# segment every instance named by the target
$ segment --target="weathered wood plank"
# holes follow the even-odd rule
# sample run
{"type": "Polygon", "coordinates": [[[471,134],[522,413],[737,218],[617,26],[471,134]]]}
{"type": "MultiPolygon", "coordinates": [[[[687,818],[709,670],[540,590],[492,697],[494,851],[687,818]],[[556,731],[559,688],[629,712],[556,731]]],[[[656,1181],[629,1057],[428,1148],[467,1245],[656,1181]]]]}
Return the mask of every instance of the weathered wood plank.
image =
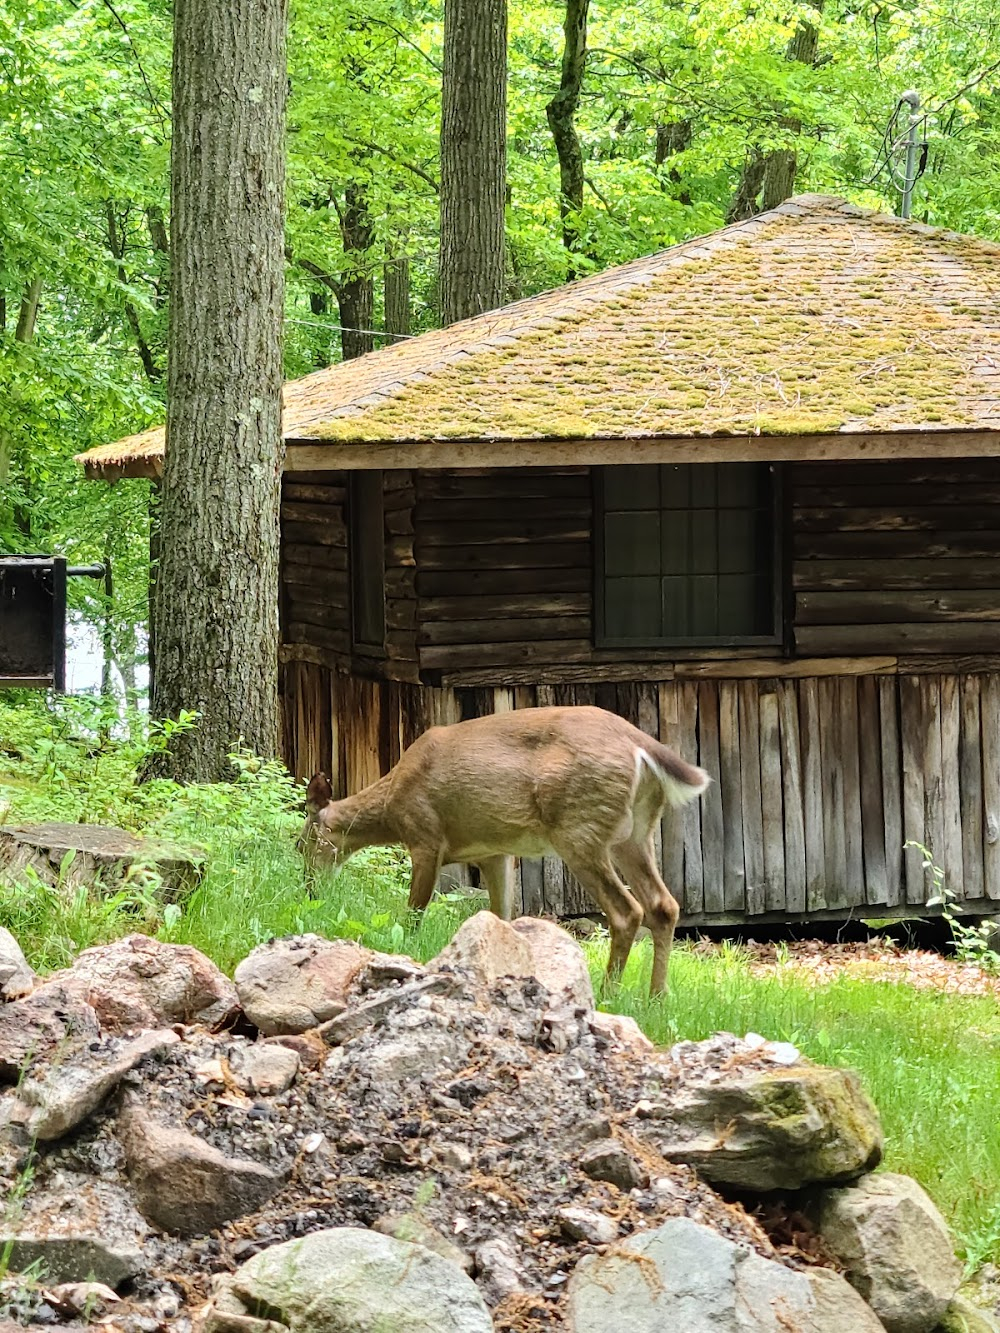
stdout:
{"type": "Polygon", "coordinates": [[[838,681],[821,679],[818,683],[819,717],[823,763],[823,816],[826,869],[826,879],[823,906],[841,909],[847,905],[848,895],[847,833],[845,823],[845,779],[840,720],[838,681]]]}
{"type": "Polygon", "coordinates": [[[981,688],[981,728],[984,818],[984,877],[986,894],[991,899],[1000,899],[1000,676],[990,675],[983,678],[981,688]]]}
{"type": "Polygon", "coordinates": [[[841,678],[836,685],[840,719],[840,749],[843,772],[846,869],[845,896],[849,907],[865,902],[861,789],[859,754],[857,678],[841,678]]]}
{"type": "Polygon", "coordinates": [[[918,904],[925,902],[925,874],[922,854],[917,848],[926,846],[924,783],[924,734],[919,677],[905,676],[899,679],[900,725],[902,748],[902,780],[904,852],[903,859],[907,903],[918,904]]]}
{"type": "Polygon", "coordinates": [[[995,531],[999,526],[997,506],[982,503],[966,504],[960,508],[956,506],[914,504],[911,497],[901,490],[890,505],[871,503],[854,507],[825,505],[811,508],[796,502],[792,515],[792,527],[795,532],[929,532],[938,533],[960,522],[964,531],[995,531]]]}
{"type": "MultiPolygon", "coordinates": [[[[883,559],[981,557],[995,557],[1000,555],[1000,531],[964,531],[957,525],[954,530],[933,532],[832,532],[796,533],[793,540],[794,559],[883,559]]],[[[955,525],[961,524],[961,516],[956,510],[955,525]]]]}
{"type": "Polygon", "coordinates": [[[779,700],[774,688],[765,687],[759,695],[760,760],[765,890],[765,910],[781,910],[786,904],[786,890],[782,765],[779,717],[779,700]]]}
{"type": "Polygon", "coordinates": [[[963,853],[961,819],[960,766],[960,702],[959,679],[951,674],[940,677],[941,794],[943,834],[940,866],[944,872],[946,885],[959,894],[963,892],[963,853]]]}
{"type": "Polygon", "coordinates": [[[745,911],[747,906],[745,848],[742,811],[742,782],[740,754],[739,696],[737,684],[725,682],[719,686],[719,712],[720,768],[724,817],[724,886],[725,906],[727,911],[745,911]]]}
{"type": "Polygon", "coordinates": [[[488,545],[498,547],[512,545],[544,548],[551,544],[579,541],[589,543],[591,534],[590,513],[582,517],[571,518],[542,517],[532,520],[522,519],[516,514],[493,521],[480,520],[427,523],[421,515],[420,534],[422,548],[463,549],[488,545]]]}
{"type": "Polygon", "coordinates": [[[795,626],[796,649],[802,653],[860,654],[868,651],[875,652],[889,647],[898,653],[922,649],[934,652],[974,653],[1000,651],[1000,623],[987,622],[911,623],[900,622],[886,625],[835,625],[795,626]]]}
{"type": "MultiPolygon", "coordinates": [[[[682,906],[684,901],[684,830],[682,812],[669,805],[665,808],[661,826],[662,861],[664,881],[682,906]]],[[[679,750],[681,741],[680,732],[680,702],[678,689],[675,684],[666,682],[658,685],[658,720],[659,738],[663,744],[674,750],[679,750]]]]}
{"type": "Polygon", "coordinates": [[[545,500],[559,496],[589,497],[591,493],[590,469],[584,466],[576,469],[546,470],[523,469],[467,470],[460,472],[427,470],[418,473],[418,484],[421,501],[458,498],[464,500],[481,498],[492,501],[501,496],[519,500],[536,497],[545,500]]]}
{"type": "Polygon", "coordinates": [[[509,618],[462,621],[422,621],[417,636],[419,646],[491,644],[513,642],[530,643],[540,640],[583,639],[589,634],[592,622],[589,616],[542,616],[531,618],[509,618]]]}
{"type": "Polygon", "coordinates": [[[763,912],[766,908],[763,819],[761,793],[760,730],[757,685],[752,682],[741,682],[738,686],[738,704],[742,817],[746,874],[746,911],[751,915],[763,912]]]}
{"type": "Polygon", "coordinates": [[[859,737],[859,755],[861,818],[864,870],[864,902],[882,904],[887,901],[886,857],[881,754],[881,725],[877,679],[863,676],[857,683],[857,721],[859,737]]]}
{"type": "Polygon", "coordinates": [[[426,621],[457,622],[488,619],[499,617],[524,618],[559,616],[590,615],[593,599],[588,591],[557,593],[520,593],[468,596],[421,597],[421,616],[426,621]]]}
{"type": "Polygon", "coordinates": [[[726,908],[724,885],[725,878],[724,861],[725,828],[720,760],[719,719],[719,691],[716,684],[709,682],[699,682],[698,687],[699,764],[714,779],[702,799],[702,847],[704,894],[704,910],[706,914],[721,913],[726,908]]]}
{"type": "Polygon", "coordinates": [[[328,547],[346,547],[347,539],[346,527],[343,522],[293,521],[285,519],[282,523],[282,533],[285,543],[292,545],[299,544],[328,547]]]}
{"type": "MultiPolygon", "coordinates": [[[[806,591],[798,593],[795,600],[795,618],[799,625],[839,624],[843,625],[884,624],[899,622],[925,622],[934,623],[1000,621],[1000,600],[995,589],[977,590],[947,590],[920,589],[904,591],[806,591]]],[[[996,575],[1000,585],[1000,562],[996,575]]]]}
{"type": "MultiPolygon", "coordinates": [[[[681,810],[684,845],[684,902],[686,911],[702,912],[704,904],[704,876],[700,801],[693,801],[681,810]]],[[[697,683],[685,682],[678,685],[679,751],[688,762],[696,763],[698,754],[697,736],[698,722],[698,706],[697,683]]]]}
{"type": "Polygon", "coordinates": [[[422,498],[420,504],[421,523],[434,528],[456,522],[493,521],[505,518],[510,528],[519,528],[527,521],[558,519],[588,520],[588,527],[592,511],[592,501],[589,493],[573,494],[559,492],[539,497],[494,493],[487,496],[453,496],[445,498],[422,498]]]}
{"type": "Polygon", "coordinates": [[[800,744],[797,687],[790,682],[778,682],[777,694],[779,716],[780,760],[782,785],[784,834],[785,908],[789,913],[802,912],[806,910],[806,865],[804,819],[804,800],[800,744]]]}
{"type": "Polygon", "coordinates": [[[540,586],[544,586],[546,597],[564,593],[591,592],[593,572],[588,561],[582,560],[577,566],[547,569],[542,580],[536,570],[496,568],[474,570],[454,569],[438,572],[429,571],[422,565],[417,574],[417,589],[421,598],[446,598],[466,596],[475,597],[490,595],[514,597],[520,594],[538,595],[540,586]]]}
{"type": "Polygon", "coordinates": [[[843,658],[802,658],[785,660],[780,658],[743,659],[735,656],[726,660],[686,661],[677,658],[672,665],[677,678],[719,679],[768,678],[784,678],[788,679],[829,676],[882,674],[896,672],[897,657],[884,655],[843,658]]]}
{"type": "MultiPolygon", "coordinates": [[[[920,679],[920,695],[924,732],[924,793],[926,846],[930,849],[935,866],[943,869],[944,851],[944,826],[942,784],[942,751],[940,677],[928,676],[920,679]]],[[[925,898],[931,896],[933,877],[928,875],[925,880],[925,898]]]]}
{"type": "Polygon", "coordinates": [[[980,721],[980,699],[981,677],[974,675],[960,676],[960,703],[961,719],[959,769],[962,843],[963,896],[972,899],[981,897],[985,894],[984,877],[983,769],[980,721]]]}
{"type": "MultiPolygon", "coordinates": [[[[548,662],[561,663],[590,661],[592,649],[590,639],[548,639],[533,643],[496,643],[429,646],[420,648],[420,661],[423,668],[449,668],[453,670],[463,665],[480,666],[487,664],[493,668],[548,662]]],[[[486,684],[495,683],[499,674],[508,682],[512,679],[507,671],[499,672],[493,669],[486,684]]]]}
{"type": "Polygon", "coordinates": [[[821,909],[825,904],[826,874],[826,857],[823,795],[825,778],[822,753],[822,737],[820,721],[819,681],[815,679],[804,679],[800,687],[801,735],[803,779],[803,797],[807,910],[821,909]]]}
{"type": "MultiPolygon", "coordinates": [[[[579,567],[586,568],[590,578],[590,541],[578,541],[547,544],[537,543],[518,545],[451,546],[447,547],[425,546],[422,535],[418,535],[421,554],[420,562],[421,572],[451,570],[463,573],[474,570],[525,569],[538,570],[579,567]]],[[[537,575],[533,587],[550,586],[537,575]]]]}
{"type": "Polygon", "coordinates": [[[346,502],[346,489],[343,485],[312,484],[293,481],[286,475],[282,488],[282,500],[287,501],[301,501],[318,504],[343,506],[346,502]]]}
{"type": "Polygon", "coordinates": [[[282,553],[284,567],[292,565],[304,565],[324,569],[347,570],[347,553],[346,544],[335,546],[320,546],[315,544],[289,543],[286,538],[282,553]]]}
{"type": "Polygon", "coordinates": [[[793,566],[793,585],[796,590],[878,592],[937,589],[994,589],[1000,586],[1000,567],[995,559],[887,558],[877,563],[867,558],[845,558],[839,559],[796,559],[793,566]]]}

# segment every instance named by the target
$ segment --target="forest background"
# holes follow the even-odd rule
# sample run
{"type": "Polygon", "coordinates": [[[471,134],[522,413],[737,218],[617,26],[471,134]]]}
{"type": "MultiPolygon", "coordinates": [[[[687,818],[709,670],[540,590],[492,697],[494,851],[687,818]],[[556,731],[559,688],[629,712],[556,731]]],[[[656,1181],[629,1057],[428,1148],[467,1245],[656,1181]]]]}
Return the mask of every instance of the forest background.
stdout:
{"type": "MultiPolygon", "coordinates": [[[[1000,9],[990,0],[869,0],[792,5],[786,0],[600,0],[512,0],[509,10],[506,300],[512,300],[706,232],[793,192],[820,191],[898,212],[899,142],[909,113],[899,96],[910,87],[921,93],[921,168],[912,214],[925,222],[1000,239],[1000,9]],[[575,253],[566,253],[557,155],[547,111],[564,77],[564,27],[579,34],[581,18],[587,34],[579,97],[573,118],[583,157],[583,201],[570,217],[575,253]]],[[[103,643],[108,687],[134,697],[147,617],[151,485],[139,480],[112,487],[83,481],[73,454],[163,420],[169,275],[170,5],[164,0],[0,0],[0,554],[53,553],[111,565],[114,590],[83,580],[70,581],[75,607],[103,643]]],[[[443,27],[441,5],[417,0],[295,0],[290,29],[284,372],[291,378],[438,324],[438,181],[443,27]]]]}

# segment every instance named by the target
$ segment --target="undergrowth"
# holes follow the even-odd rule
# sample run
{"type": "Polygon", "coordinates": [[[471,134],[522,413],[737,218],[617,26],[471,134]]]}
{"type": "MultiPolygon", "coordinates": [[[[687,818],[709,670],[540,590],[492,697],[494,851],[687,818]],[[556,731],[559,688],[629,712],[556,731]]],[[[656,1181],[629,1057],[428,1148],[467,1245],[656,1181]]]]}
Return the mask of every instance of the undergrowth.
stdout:
{"type": "MultiPolygon", "coordinates": [[[[235,752],[236,782],[185,787],[165,781],[138,784],[135,772],[150,748],[170,742],[164,733],[149,735],[137,720],[121,735],[101,741],[108,723],[78,701],[56,711],[32,699],[18,705],[0,704],[0,822],[49,819],[111,823],[205,850],[202,881],[182,902],[172,903],[152,869],[140,867],[112,892],[47,886],[36,876],[0,879],[0,921],[17,936],[34,966],[41,971],[64,965],[81,949],[138,930],[201,949],[228,972],[258,943],[276,935],[306,932],[356,939],[374,948],[427,960],[440,950],[462,920],[486,904],[483,897],[462,893],[438,894],[422,917],[407,910],[407,858],[395,849],[371,849],[337,871],[307,872],[295,844],[302,827],[302,793],[281,767],[235,752]]],[[[646,995],[651,958],[647,940],[636,946],[622,985],[601,991],[602,1007],[633,1015],[657,1043],[703,1038],[714,1031],[755,1032],[794,1044],[816,1061],[856,1068],[879,1109],[887,1137],[886,1166],[920,1179],[945,1214],[970,1269],[1000,1258],[1000,1140],[995,1131],[995,1108],[1000,1102],[1000,1010],[991,998],[955,996],[893,983],[842,977],[820,986],[785,968],[761,976],[736,946],[708,955],[679,945],[671,963],[670,997],[650,1001],[646,995]]],[[[598,984],[606,957],[607,941],[600,936],[585,945],[598,984]]]]}

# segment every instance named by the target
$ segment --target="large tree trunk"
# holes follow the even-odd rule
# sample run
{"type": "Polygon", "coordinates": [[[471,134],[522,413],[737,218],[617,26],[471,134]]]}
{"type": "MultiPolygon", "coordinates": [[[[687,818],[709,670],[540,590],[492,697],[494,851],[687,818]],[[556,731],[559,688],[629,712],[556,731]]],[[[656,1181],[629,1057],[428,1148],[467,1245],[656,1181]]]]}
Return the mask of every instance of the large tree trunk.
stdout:
{"type": "Polygon", "coordinates": [[[238,739],[266,757],[276,754],[278,735],[278,519],[282,448],[280,417],[283,285],[284,116],[286,87],[286,0],[176,0],[174,15],[171,271],[167,440],[161,507],[161,547],[155,606],[155,714],[164,718],[192,708],[203,715],[197,729],[176,737],[164,765],[171,776],[183,781],[217,780],[229,774],[227,754],[238,739]]]}
{"type": "Polygon", "coordinates": [[[504,301],[504,218],[506,162],[506,58],[507,24],[506,0],[445,0],[442,99],[440,220],[440,306],[443,325],[496,308],[504,301]]]}
{"type": "Polygon", "coordinates": [[[411,331],[410,298],[410,268],[409,259],[405,252],[405,233],[396,237],[396,253],[387,256],[383,269],[384,291],[384,324],[387,333],[399,336],[409,335],[411,331]]]}
{"type": "Polygon", "coordinates": [[[559,89],[546,107],[547,120],[554,139],[560,168],[560,213],[562,220],[563,243],[570,256],[567,273],[569,281],[578,275],[572,258],[580,249],[580,216],[583,204],[584,178],[583,156],[575,121],[585,70],[589,0],[566,0],[564,27],[565,38],[559,89]]]}
{"type": "Polygon", "coordinates": [[[335,286],[342,328],[341,342],[343,360],[348,360],[373,350],[374,288],[370,251],[374,241],[374,231],[364,188],[356,183],[346,186],[344,204],[340,214],[341,232],[346,266],[344,275],[335,286]]]}

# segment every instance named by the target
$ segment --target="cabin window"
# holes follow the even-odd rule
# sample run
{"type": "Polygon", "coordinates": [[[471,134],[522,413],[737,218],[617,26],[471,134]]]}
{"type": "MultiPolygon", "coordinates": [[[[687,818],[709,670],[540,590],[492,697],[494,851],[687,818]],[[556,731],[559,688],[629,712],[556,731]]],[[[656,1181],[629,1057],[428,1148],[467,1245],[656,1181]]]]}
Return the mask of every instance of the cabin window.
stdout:
{"type": "Polygon", "coordinates": [[[349,499],[351,606],[352,639],[354,648],[383,651],[385,641],[385,560],[382,473],[377,470],[351,472],[349,499]]]}
{"type": "Polygon", "coordinates": [[[599,469],[597,480],[597,619],[599,647],[775,643],[779,638],[775,488],[774,470],[769,464],[700,464],[615,466],[599,469]]]}

